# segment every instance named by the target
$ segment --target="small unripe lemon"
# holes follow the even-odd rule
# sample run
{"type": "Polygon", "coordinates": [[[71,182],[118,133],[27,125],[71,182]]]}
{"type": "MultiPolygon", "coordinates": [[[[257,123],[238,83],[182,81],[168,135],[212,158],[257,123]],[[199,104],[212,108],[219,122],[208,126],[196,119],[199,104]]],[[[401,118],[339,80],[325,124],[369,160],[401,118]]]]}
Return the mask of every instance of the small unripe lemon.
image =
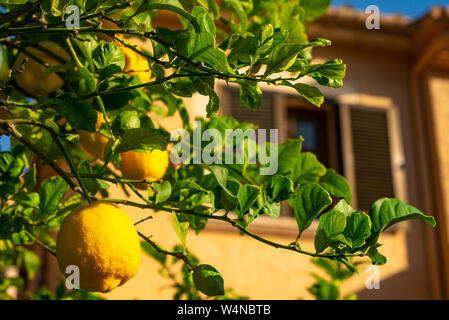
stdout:
{"type": "MultiPolygon", "coordinates": [[[[25,63],[23,72],[17,74],[15,78],[18,85],[26,91],[36,96],[41,95],[45,95],[61,87],[64,82],[62,78],[55,73],[46,74],[46,67],[22,51],[15,61],[13,69],[16,70],[23,62],[26,57],[29,60],[25,63]]],[[[63,63],[42,50],[34,47],[27,47],[25,50],[50,66],[55,66],[62,65],[63,63]]],[[[55,43],[49,41],[45,41],[40,43],[41,46],[52,52],[57,56],[66,61],[70,61],[70,56],[62,47],[55,43]]]]}
{"type": "Polygon", "coordinates": [[[125,283],[137,273],[141,260],[141,249],[138,234],[132,222],[125,212],[117,206],[106,202],[96,201],[91,204],[74,209],[63,221],[57,237],[56,248],[56,253],[60,271],[65,273],[67,266],[74,265],[79,268],[80,288],[87,291],[98,292],[108,292],[125,283]]]}
{"type": "Polygon", "coordinates": [[[80,137],[80,142],[83,148],[89,153],[93,155],[102,160],[104,160],[104,153],[105,147],[109,139],[97,131],[101,128],[101,126],[104,121],[104,117],[102,113],[97,113],[97,121],[96,126],[97,132],[91,133],[85,130],[79,130],[78,133],[80,137]]]}
{"type": "MultiPolygon", "coordinates": [[[[128,151],[121,154],[120,168],[123,178],[134,180],[159,180],[163,178],[167,170],[169,163],[169,155],[168,151],[164,150],[153,149],[151,152],[142,152],[128,151]]],[[[144,183],[133,184],[138,188],[144,189],[148,186],[144,183]]]]}

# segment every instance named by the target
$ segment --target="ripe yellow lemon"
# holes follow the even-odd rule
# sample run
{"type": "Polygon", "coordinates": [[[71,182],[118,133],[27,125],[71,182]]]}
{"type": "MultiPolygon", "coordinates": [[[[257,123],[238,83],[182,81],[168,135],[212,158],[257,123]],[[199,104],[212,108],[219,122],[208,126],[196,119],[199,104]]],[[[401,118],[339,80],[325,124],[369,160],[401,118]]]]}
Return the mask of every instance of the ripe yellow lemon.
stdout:
{"type": "MultiPolygon", "coordinates": [[[[142,152],[128,151],[121,154],[120,168],[123,178],[135,180],[159,180],[163,178],[167,170],[169,163],[169,155],[168,151],[164,150],[153,149],[151,152],[142,152]]],[[[138,188],[144,189],[148,186],[144,183],[137,183],[134,185],[138,188]]]]}
{"type": "Polygon", "coordinates": [[[141,249],[138,234],[132,222],[123,210],[113,204],[96,201],[86,206],[79,207],[72,211],[64,220],[57,236],[56,253],[60,270],[64,273],[68,265],[76,265],[79,269],[80,288],[87,291],[98,292],[108,292],[128,281],[137,273],[141,260],[141,249]]]}
{"type": "MultiPolygon", "coordinates": [[[[21,52],[15,61],[13,69],[16,70],[23,62],[26,57],[29,60],[25,63],[23,72],[16,75],[16,81],[18,85],[26,91],[36,96],[41,95],[45,95],[61,87],[65,81],[58,75],[56,73],[46,74],[46,70],[47,68],[37,61],[23,52],[21,52]]],[[[33,47],[27,47],[25,50],[50,66],[55,66],[62,65],[64,62],[57,59],[40,49],[33,47]]],[[[62,47],[55,43],[48,41],[44,41],[39,44],[53,53],[65,61],[70,61],[70,56],[62,47]]]]}
{"type": "Polygon", "coordinates": [[[97,113],[97,121],[96,126],[97,132],[91,133],[85,130],[79,130],[78,133],[80,137],[80,142],[83,148],[89,153],[93,155],[102,160],[104,160],[104,153],[105,147],[109,139],[97,131],[101,128],[101,126],[104,121],[104,117],[102,113],[97,113]]]}
{"type": "MultiPolygon", "coordinates": [[[[123,72],[127,73],[132,76],[137,75],[141,83],[145,83],[151,81],[151,73],[149,64],[147,59],[130,48],[125,46],[121,43],[117,43],[118,47],[121,49],[124,54],[125,58],[125,66],[123,72]]],[[[127,40],[126,43],[130,44],[127,40]]]]}
{"type": "MultiPolygon", "coordinates": [[[[127,73],[132,76],[137,75],[141,83],[145,83],[150,81],[151,77],[151,73],[149,64],[147,59],[130,48],[125,46],[120,41],[115,41],[116,45],[121,49],[124,54],[125,58],[125,66],[123,72],[127,73]]],[[[106,29],[119,29],[116,23],[105,19],[101,19],[102,27],[106,29]]],[[[107,35],[101,33],[97,33],[98,38],[105,41],[112,42],[113,38],[107,35]]],[[[123,38],[123,36],[118,36],[126,43],[129,45],[134,45],[131,41],[123,38]]],[[[116,19],[121,19],[117,15],[112,17],[116,19]]],[[[137,49],[141,49],[138,46],[137,49]]]]}

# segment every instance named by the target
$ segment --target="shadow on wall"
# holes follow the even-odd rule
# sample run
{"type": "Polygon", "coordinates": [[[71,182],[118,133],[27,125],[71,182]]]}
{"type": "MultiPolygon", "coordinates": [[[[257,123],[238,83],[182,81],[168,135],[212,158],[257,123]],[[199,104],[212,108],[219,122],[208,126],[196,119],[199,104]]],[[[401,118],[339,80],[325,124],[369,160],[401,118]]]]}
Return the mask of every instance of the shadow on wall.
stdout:
{"type": "MultiPolygon", "coordinates": [[[[380,299],[384,300],[423,299],[435,299],[435,293],[432,293],[430,279],[430,269],[422,255],[426,250],[422,241],[422,238],[414,235],[423,234],[423,227],[418,220],[409,224],[406,234],[408,268],[391,276],[384,278],[382,276],[382,270],[380,274],[380,289],[366,289],[360,290],[356,293],[360,300],[376,300],[380,299]],[[425,278],[421,275],[427,275],[425,278]]],[[[387,256],[387,265],[388,259],[392,260],[395,256],[387,256]]],[[[382,246],[379,251],[382,252],[382,246]]]]}

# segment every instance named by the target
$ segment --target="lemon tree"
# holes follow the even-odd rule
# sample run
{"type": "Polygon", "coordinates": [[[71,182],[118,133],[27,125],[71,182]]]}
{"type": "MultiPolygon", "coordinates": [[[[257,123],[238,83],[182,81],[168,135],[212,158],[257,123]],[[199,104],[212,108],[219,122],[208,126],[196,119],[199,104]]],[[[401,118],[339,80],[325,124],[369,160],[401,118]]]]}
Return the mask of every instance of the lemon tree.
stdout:
{"type": "MultiPolygon", "coordinates": [[[[252,123],[240,123],[231,117],[218,116],[219,98],[214,89],[217,79],[239,86],[241,103],[251,110],[259,110],[263,97],[260,83],[293,88],[301,96],[319,108],[325,99],[318,88],[301,82],[308,75],[320,85],[338,88],[342,86],[347,66],[339,58],[317,64],[312,62],[312,48],[332,45],[327,39],[307,39],[307,24],[326,12],[331,1],[281,0],[224,0],[220,2],[196,0],[107,1],[85,0],[55,1],[0,0],[0,43],[2,50],[0,106],[1,110],[0,134],[10,137],[12,149],[0,153],[0,274],[13,265],[24,270],[17,278],[0,277],[0,297],[10,299],[8,288],[16,285],[25,295],[24,284],[35,275],[41,262],[30,246],[39,245],[57,257],[62,274],[69,265],[76,265],[81,271],[81,291],[67,291],[63,287],[54,294],[43,288],[37,294],[47,298],[89,298],[87,291],[103,292],[112,290],[134,276],[140,264],[139,238],[145,252],[153,255],[165,269],[168,256],[183,264],[183,284],[176,297],[199,298],[198,292],[211,296],[226,297],[226,283],[219,273],[220,267],[201,263],[189,252],[185,234],[191,230],[199,235],[210,219],[218,220],[237,229],[244,235],[281,250],[336,262],[353,272],[358,268],[350,262],[352,257],[366,257],[374,264],[385,264],[387,259],[378,251],[380,234],[396,223],[411,219],[420,219],[434,226],[435,219],[396,199],[384,198],[377,200],[367,213],[351,208],[351,189],[344,177],[322,165],[315,155],[302,151],[302,138],[290,139],[279,145],[268,143],[256,146],[247,138],[230,142],[226,130],[257,129],[252,123]],[[225,136],[212,152],[238,159],[238,146],[249,152],[278,149],[278,167],[275,173],[260,174],[267,165],[244,158],[242,162],[208,164],[189,160],[175,164],[169,161],[170,133],[155,119],[179,115],[183,122],[183,127],[192,137],[195,129],[182,100],[197,93],[207,96],[206,119],[200,119],[202,133],[211,128],[225,136]],[[154,211],[171,215],[181,244],[172,250],[163,249],[151,235],[138,232],[125,213],[130,206],[147,209],[149,219],[154,211]],[[249,225],[261,216],[279,217],[281,201],[293,207],[299,235],[289,243],[276,243],[248,230],[249,225]],[[319,217],[314,252],[301,249],[301,234],[319,217]],[[137,194],[139,202],[109,197],[110,183],[118,184],[128,193],[137,194]],[[157,17],[161,10],[168,11],[180,21],[180,27],[174,30],[159,24],[157,17]],[[34,158],[52,169],[45,180],[40,181],[34,158]],[[78,18],[65,10],[72,4],[80,9],[78,18]],[[68,28],[66,22],[76,17],[80,28],[68,28]],[[229,141],[233,148],[224,148],[229,141]],[[56,239],[51,235],[59,231],[56,239]]],[[[210,147],[187,142],[186,146],[198,152],[210,147]]]]}

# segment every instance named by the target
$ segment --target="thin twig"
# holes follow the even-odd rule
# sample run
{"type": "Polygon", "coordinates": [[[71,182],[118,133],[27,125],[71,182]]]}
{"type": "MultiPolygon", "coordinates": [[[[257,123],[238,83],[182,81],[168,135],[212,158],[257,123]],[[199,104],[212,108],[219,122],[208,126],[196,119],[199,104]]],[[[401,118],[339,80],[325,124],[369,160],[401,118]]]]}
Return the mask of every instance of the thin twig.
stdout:
{"type": "Polygon", "coordinates": [[[139,236],[152,246],[153,246],[155,250],[162,254],[167,255],[173,256],[178,259],[184,261],[185,264],[188,270],[191,271],[195,269],[196,268],[191,262],[189,259],[188,255],[186,255],[180,252],[172,252],[164,250],[148,237],[141,233],[141,232],[137,231],[139,236]]]}

